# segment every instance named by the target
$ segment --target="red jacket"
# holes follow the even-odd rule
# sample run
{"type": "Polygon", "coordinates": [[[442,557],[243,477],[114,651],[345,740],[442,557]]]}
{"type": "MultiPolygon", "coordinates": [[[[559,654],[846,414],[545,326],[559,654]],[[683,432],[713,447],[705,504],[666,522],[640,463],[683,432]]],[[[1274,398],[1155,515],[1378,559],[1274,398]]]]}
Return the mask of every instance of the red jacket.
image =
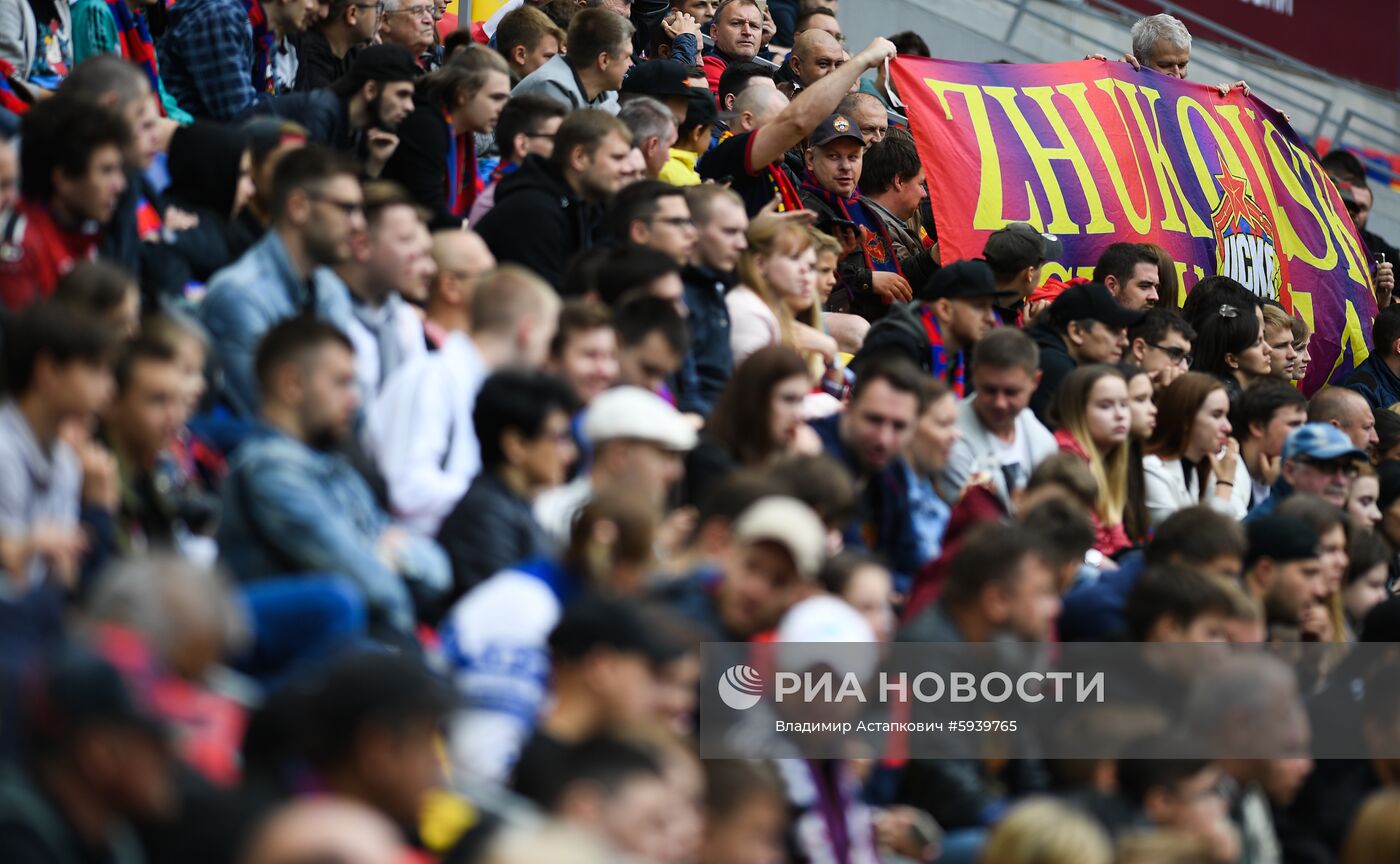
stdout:
{"type": "Polygon", "coordinates": [[[11,311],[17,311],[52,294],[58,280],[80,262],[94,257],[98,236],[96,229],[73,231],[60,227],[47,206],[29,199],[23,199],[11,210],[0,214],[0,306],[11,311]]]}

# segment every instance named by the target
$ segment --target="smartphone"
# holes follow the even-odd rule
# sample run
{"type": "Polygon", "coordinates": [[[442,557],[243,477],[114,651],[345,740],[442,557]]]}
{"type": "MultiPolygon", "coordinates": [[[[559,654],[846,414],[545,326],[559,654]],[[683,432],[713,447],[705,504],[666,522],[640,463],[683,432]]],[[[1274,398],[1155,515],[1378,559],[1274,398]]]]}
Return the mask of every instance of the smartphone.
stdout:
{"type": "Polygon", "coordinates": [[[824,220],[817,226],[819,230],[829,234],[834,234],[836,229],[841,229],[858,232],[859,226],[853,221],[837,218],[832,218],[824,220]]]}

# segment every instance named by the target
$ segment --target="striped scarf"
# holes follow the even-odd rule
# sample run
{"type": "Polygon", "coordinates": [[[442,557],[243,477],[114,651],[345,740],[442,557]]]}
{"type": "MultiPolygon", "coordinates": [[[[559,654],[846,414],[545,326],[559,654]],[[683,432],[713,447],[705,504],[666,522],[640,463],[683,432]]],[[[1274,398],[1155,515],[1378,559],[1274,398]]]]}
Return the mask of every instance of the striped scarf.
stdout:
{"type": "Polygon", "coordinates": [[[259,0],[243,0],[252,32],[254,47],[252,70],[252,82],[255,92],[275,94],[276,78],[272,67],[273,57],[273,48],[276,38],[267,20],[266,14],[259,0]]]}
{"type": "Polygon", "coordinates": [[[163,117],[165,113],[160,97],[160,83],[155,49],[145,16],[132,11],[126,0],[105,0],[117,27],[122,57],[143,70],[147,77],[158,108],[163,117]]]}
{"type": "Polygon", "coordinates": [[[872,271],[887,271],[903,275],[891,240],[882,220],[865,208],[857,191],[849,198],[844,199],[822,187],[810,175],[801,183],[801,188],[824,201],[829,208],[846,220],[865,227],[871,234],[863,240],[861,251],[867,268],[872,271]]]}
{"type": "Polygon", "coordinates": [[[958,399],[965,395],[965,375],[966,371],[965,352],[960,352],[950,359],[944,345],[939,324],[931,309],[926,304],[918,312],[930,345],[930,375],[935,378],[945,380],[958,399]]]}
{"type": "Polygon", "coordinates": [[[465,219],[478,195],[484,187],[476,169],[475,149],[473,136],[469,131],[457,136],[448,110],[443,109],[442,114],[446,127],[447,143],[445,173],[448,186],[447,190],[446,207],[453,216],[465,219]]]}

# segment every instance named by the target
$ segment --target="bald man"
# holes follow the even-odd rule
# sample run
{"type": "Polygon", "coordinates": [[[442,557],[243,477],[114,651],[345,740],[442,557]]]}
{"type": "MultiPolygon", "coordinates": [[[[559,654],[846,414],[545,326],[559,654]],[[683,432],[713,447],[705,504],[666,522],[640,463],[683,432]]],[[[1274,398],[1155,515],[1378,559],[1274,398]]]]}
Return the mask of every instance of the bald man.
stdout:
{"type": "Polygon", "coordinates": [[[264,821],[251,842],[241,864],[306,864],[310,862],[335,862],[339,864],[403,864],[409,853],[393,824],[377,811],[352,800],[330,796],[321,796],[302,800],[283,806],[264,821]]]}
{"type": "Polygon", "coordinates": [[[426,310],[425,330],[430,346],[436,350],[451,332],[468,332],[471,324],[470,308],[476,282],[486,273],[496,266],[496,260],[480,236],[469,230],[451,229],[435,232],[432,237],[432,258],[436,266],[436,273],[430,287],[426,310]]]}
{"type": "Polygon", "coordinates": [[[889,115],[885,107],[876,96],[868,93],[858,92],[847,95],[838,106],[836,113],[845,115],[857,124],[867,147],[884,139],[888,131],[889,115]]]}
{"type": "Polygon", "coordinates": [[[1330,386],[1313,395],[1309,405],[1308,422],[1329,423],[1344,432],[1356,447],[1374,457],[1379,440],[1373,411],[1364,397],[1356,391],[1341,387],[1330,386]]]}
{"type": "Polygon", "coordinates": [[[818,80],[828,75],[844,62],[845,53],[838,41],[823,29],[809,29],[797,36],[791,57],[791,69],[796,82],[795,92],[810,86],[818,80]]]}

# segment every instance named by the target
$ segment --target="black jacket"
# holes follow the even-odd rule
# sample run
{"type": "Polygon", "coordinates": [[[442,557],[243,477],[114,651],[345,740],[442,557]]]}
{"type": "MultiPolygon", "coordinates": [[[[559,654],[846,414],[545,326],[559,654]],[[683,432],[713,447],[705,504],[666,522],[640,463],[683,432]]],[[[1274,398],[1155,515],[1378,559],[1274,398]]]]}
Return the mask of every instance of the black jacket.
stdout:
{"type": "Polygon", "coordinates": [[[530,155],[518,169],[501,180],[497,189],[495,206],[475,228],[501,263],[515,263],[530,268],[557,289],[561,287],[569,258],[593,245],[600,214],[599,209],[576,197],[557,168],[541,157],[530,155]]]}
{"type": "Polygon", "coordinates": [[[293,91],[305,92],[328,87],[349,71],[359,51],[359,47],[351,47],[344,58],[336,57],[322,31],[318,28],[314,28],[301,35],[297,46],[298,58],[298,72],[293,91]]]}
{"type": "Polygon", "coordinates": [[[433,214],[434,229],[456,227],[462,221],[447,208],[449,180],[447,174],[448,149],[453,145],[449,139],[447,122],[444,118],[441,103],[429,96],[421,88],[415,96],[415,110],[403,121],[395,132],[399,138],[399,144],[380,176],[399,183],[415,201],[433,214]]]}
{"type": "Polygon", "coordinates": [[[515,495],[497,473],[487,470],[478,476],[441,525],[437,538],[451,560],[454,584],[451,594],[453,600],[503,568],[551,553],[551,545],[548,537],[535,520],[530,502],[515,495]]]}
{"type": "Polygon", "coordinates": [[[1052,327],[1046,315],[1025,331],[1035,341],[1040,352],[1039,365],[1042,376],[1038,387],[1031,399],[1029,406],[1037,417],[1049,426],[1047,418],[1058,384],[1078,365],[1069,354],[1063,338],[1052,327]]]}

